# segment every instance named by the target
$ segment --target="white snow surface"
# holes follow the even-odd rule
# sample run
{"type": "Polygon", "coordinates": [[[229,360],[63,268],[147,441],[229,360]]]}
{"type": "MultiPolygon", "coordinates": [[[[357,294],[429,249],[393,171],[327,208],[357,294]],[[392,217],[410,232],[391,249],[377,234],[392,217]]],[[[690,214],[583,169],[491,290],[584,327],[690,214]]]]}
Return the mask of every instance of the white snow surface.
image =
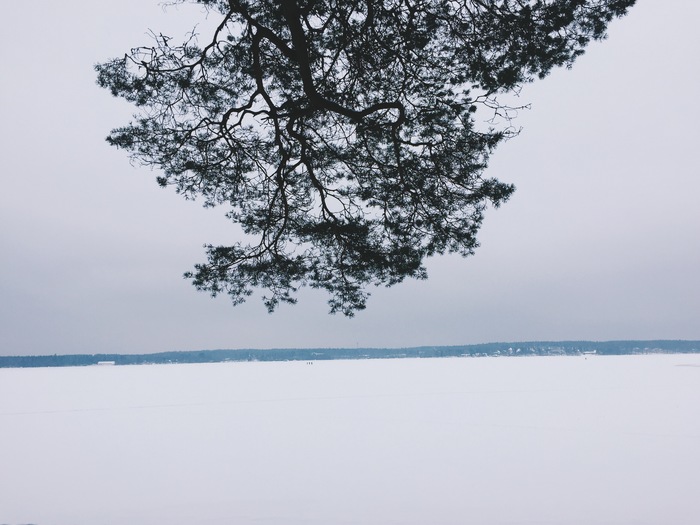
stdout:
{"type": "Polygon", "coordinates": [[[24,369],[0,369],[0,524],[71,525],[254,525],[417,525],[592,525],[700,524],[700,355],[625,356],[415,359],[131,366],[24,369]]]}

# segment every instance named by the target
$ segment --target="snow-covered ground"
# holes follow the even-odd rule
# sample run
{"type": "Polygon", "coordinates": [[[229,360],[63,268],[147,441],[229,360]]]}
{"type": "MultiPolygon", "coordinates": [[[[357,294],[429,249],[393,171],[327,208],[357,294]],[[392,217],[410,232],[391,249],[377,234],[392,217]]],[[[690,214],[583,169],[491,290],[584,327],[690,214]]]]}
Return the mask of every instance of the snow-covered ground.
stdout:
{"type": "Polygon", "coordinates": [[[426,524],[445,525],[695,525],[700,522],[700,354],[606,357],[467,358],[265,363],[25,369],[0,369],[0,524],[73,525],[243,525],[426,524]]]}

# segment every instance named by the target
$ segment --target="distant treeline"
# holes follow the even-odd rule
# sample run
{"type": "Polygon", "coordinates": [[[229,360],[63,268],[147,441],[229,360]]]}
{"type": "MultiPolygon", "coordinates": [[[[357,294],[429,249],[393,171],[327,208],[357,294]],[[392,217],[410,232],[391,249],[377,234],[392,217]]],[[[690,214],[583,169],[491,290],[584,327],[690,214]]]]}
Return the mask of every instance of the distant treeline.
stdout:
{"type": "Polygon", "coordinates": [[[611,341],[603,342],[583,341],[494,343],[454,346],[429,346],[398,349],[376,348],[281,349],[256,349],[177,351],[148,354],[100,354],[17,356],[0,356],[0,368],[17,367],[45,367],[97,365],[102,363],[119,365],[185,363],[208,363],[232,361],[304,361],[346,359],[427,358],[442,357],[520,356],[583,355],[587,354],[608,355],[619,355],[661,353],[700,353],[700,341],[659,340],[655,341],[611,341]]]}

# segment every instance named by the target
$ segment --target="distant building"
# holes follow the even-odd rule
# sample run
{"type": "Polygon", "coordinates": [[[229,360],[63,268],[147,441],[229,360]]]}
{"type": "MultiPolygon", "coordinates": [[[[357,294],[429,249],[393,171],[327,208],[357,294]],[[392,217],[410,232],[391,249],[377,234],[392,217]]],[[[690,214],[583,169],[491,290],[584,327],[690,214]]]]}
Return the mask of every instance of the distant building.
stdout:
{"type": "Polygon", "coordinates": [[[114,361],[99,361],[98,360],[97,365],[105,366],[114,365],[117,363],[114,361]]]}

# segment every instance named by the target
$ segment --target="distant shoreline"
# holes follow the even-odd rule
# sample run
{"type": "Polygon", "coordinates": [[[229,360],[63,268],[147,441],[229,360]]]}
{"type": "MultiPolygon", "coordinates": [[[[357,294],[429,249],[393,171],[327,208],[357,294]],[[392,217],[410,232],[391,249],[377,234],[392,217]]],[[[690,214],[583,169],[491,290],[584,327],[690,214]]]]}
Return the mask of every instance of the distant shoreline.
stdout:
{"type": "Polygon", "coordinates": [[[17,356],[0,356],[0,368],[62,367],[67,366],[202,363],[257,361],[306,361],[362,359],[462,357],[586,355],[622,355],[700,353],[700,340],[630,340],[621,341],[544,341],[489,343],[451,346],[426,346],[403,348],[309,348],[267,349],[228,349],[162,352],[146,354],[89,354],[17,356]]]}

